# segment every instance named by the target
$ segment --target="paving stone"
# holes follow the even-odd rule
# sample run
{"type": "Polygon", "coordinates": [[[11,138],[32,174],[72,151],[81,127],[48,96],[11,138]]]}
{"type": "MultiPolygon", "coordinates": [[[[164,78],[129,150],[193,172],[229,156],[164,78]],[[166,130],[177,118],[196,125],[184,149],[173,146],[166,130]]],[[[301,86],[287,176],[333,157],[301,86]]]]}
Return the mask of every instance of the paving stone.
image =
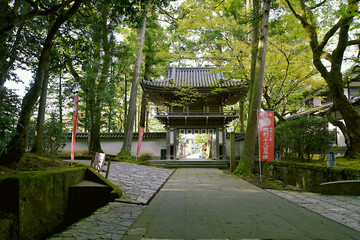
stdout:
{"type": "MultiPolygon", "coordinates": [[[[90,216],[77,222],[61,233],[49,239],[62,240],[66,237],[69,239],[120,239],[127,230],[143,210],[144,206],[119,202],[113,202],[97,210],[90,216]]],[[[109,175],[109,179],[124,192],[124,195],[120,201],[146,204],[153,196],[169,177],[174,171],[169,169],[164,169],[120,162],[114,162],[111,166],[109,175]]]]}
{"type": "MultiPolygon", "coordinates": [[[[124,202],[113,202],[97,210],[90,216],[77,222],[71,226],[67,230],[52,237],[51,240],[82,239],[122,239],[128,229],[138,217],[146,206],[123,203],[125,202],[146,204],[156,193],[173,172],[172,170],[120,162],[114,162],[111,167],[109,180],[111,181],[123,191],[124,195],[120,200],[124,202]]],[[[359,231],[360,231],[360,197],[336,196],[325,196],[314,193],[285,191],[269,190],[270,192],[304,207],[335,220],[359,231]]],[[[130,234],[124,239],[132,239],[130,234]]],[[[136,232],[141,235],[143,230],[136,232]]],[[[200,206],[206,204],[205,202],[198,205],[200,206]]],[[[216,191],[222,189],[213,189],[216,191]]]]}
{"type": "Polygon", "coordinates": [[[281,197],[287,200],[298,204],[301,206],[317,213],[328,218],[343,224],[360,232],[360,197],[352,196],[335,196],[323,195],[315,193],[303,192],[285,192],[277,190],[268,190],[268,191],[281,197]]]}

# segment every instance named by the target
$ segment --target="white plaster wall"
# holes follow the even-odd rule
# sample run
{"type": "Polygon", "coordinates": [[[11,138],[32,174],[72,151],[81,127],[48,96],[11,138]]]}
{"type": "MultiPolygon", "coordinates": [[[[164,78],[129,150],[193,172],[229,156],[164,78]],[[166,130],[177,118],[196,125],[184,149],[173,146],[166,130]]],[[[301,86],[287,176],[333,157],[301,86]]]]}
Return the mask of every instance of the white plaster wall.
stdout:
{"type": "MultiPolygon", "coordinates": [[[[75,154],[79,155],[82,154],[87,154],[88,150],[88,143],[87,139],[77,139],[75,143],[75,154]]],[[[58,150],[61,152],[66,153],[71,153],[71,140],[70,142],[66,142],[66,144],[64,148],[58,150]]]]}
{"type": "MultiPolygon", "coordinates": [[[[146,154],[148,154],[152,156],[158,157],[160,156],[160,152],[162,147],[166,147],[166,140],[164,139],[153,139],[149,140],[143,140],[140,151],[139,156],[146,154]]],[[[112,140],[114,139],[108,140],[102,140],[101,142],[101,146],[104,152],[108,154],[112,154],[114,155],[120,152],[121,149],[123,144],[123,141],[117,140],[112,140]]],[[[137,139],[136,141],[132,141],[131,152],[131,156],[135,156],[137,152],[138,143],[137,139]]]]}
{"type": "MultiPolygon", "coordinates": [[[[152,139],[146,140],[144,139],[142,143],[141,149],[139,155],[140,156],[146,154],[156,157],[160,157],[161,152],[161,148],[166,148],[166,139],[152,139]]],[[[104,153],[109,154],[115,155],[120,152],[123,144],[123,140],[117,139],[102,139],[101,142],[101,146],[104,153]]],[[[86,154],[88,151],[88,144],[87,139],[77,139],[75,146],[75,154],[77,155],[86,154]]],[[[131,153],[132,156],[136,156],[138,141],[136,140],[132,142],[131,153]]],[[[67,142],[65,147],[62,149],[60,149],[60,152],[67,153],[71,153],[71,142],[67,142]]]]}

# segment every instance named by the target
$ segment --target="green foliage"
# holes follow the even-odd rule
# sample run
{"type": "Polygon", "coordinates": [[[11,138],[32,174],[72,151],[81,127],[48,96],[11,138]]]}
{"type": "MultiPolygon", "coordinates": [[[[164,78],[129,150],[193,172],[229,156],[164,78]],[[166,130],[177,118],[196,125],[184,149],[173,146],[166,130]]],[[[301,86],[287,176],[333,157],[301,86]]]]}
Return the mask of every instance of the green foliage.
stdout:
{"type": "Polygon", "coordinates": [[[209,134],[197,134],[194,136],[194,140],[196,143],[203,144],[207,143],[209,138],[209,134]]]}
{"type": "Polygon", "coordinates": [[[44,126],[43,145],[43,149],[51,153],[56,153],[58,149],[64,147],[67,140],[67,138],[64,133],[63,130],[63,125],[60,121],[56,119],[55,115],[53,114],[49,120],[45,122],[44,126]]]}
{"type": "Polygon", "coordinates": [[[283,157],[288,158],[295,157],[301,160],[311,160],[314,154],[320,154],[320,159],[324,159],[327,153],[331,146],[332,142],[334,138],[334,133],[328,130],[328,124],[325,119],[311,116],[304,116],[297,119],[283,123],[275,128],[275,151],[279,151],[283,157]]]}
{"type": "Polygon", "coordinates": [[[153,159],[155,157],[150,154],[146,153],[145,153],[143,154],[142,154],[138,160],[139,161],[143,163],[141,164],[145,164],[145,162],[153,159]]]}
{"type": "Polygon", "coordinates": [[[175,93],[176,99],[172,99],[171,101],[167,103],[167,105],[176,106],[183,106],[188,104],[195,103],[199,99],[203,98],[204,94],[200,92],[196,89],[192,87],[180,87],[173,93],[175,93]]]}
{"type": "Polygon", "coordinates": [[[16,119],[18,115],[20,103],[19,97],[11,90],[9,90],[5,88],[1,90],[0,97],[0,150],[0,154],[12,136],[14,132],[14,127],[16,123],[16,119]]]}

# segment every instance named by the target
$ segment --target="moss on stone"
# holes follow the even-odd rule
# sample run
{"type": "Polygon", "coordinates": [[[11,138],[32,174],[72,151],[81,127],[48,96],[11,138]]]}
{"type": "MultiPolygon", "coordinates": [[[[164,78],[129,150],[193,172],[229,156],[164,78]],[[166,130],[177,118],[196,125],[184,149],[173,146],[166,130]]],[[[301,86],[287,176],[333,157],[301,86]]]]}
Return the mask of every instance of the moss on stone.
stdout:
{"type": "Polygon", "coordinates": [[[299,188],[314,192],[320,192],[320,184],[326,182],[343,180],[360,179],[360,170],[347,168],[343,167],[333,167],[321,166],[304,163],[298,163],[282,161],[273,161],[271,162],[264,162],[262,166],[262,174],[265,176],[283,181],[286,184],[293,185],[299,188]]]}

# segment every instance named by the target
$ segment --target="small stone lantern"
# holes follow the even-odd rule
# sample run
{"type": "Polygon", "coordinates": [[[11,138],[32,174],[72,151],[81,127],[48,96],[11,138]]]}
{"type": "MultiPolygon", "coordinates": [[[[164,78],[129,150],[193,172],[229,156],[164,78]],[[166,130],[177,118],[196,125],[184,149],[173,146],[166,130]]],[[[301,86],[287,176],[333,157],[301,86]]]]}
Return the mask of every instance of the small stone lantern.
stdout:
{"type": "Polygon", "coordinates": [[[336,164],[335,158],[334,156],[334,152],[330,152],[329,151],[328,156],[327,166],[335,166],[336,164]]]}

